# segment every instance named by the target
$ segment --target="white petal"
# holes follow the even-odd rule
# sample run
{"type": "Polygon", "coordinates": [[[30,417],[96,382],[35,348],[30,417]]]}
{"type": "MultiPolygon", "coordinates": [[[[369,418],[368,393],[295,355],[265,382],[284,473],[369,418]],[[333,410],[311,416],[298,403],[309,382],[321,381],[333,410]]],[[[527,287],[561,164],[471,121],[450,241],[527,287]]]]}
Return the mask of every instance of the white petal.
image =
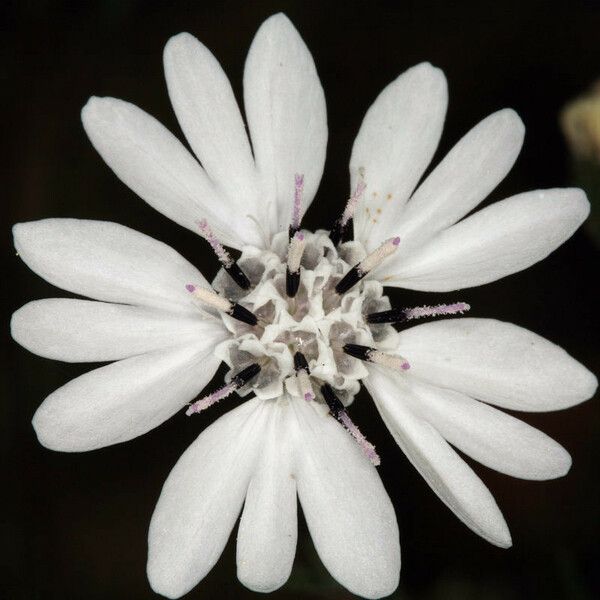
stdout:
{"type": "Polygon", "coordinates": [[[220,361],[212,355],[213,345],[197,345],[157,351],[133,357],[96,369],[71,381],[51,394],[43,403],[34,415],[33,422],[40,443],[51,449],[69,452],[90,450],[130,440],[156,427],[180,410],[200,392],[216,372],[220,361]]]}
{"type": "Polygon", "coordinates": [[[256,462],[268,413],[261,401],[254,399],[227,413],[205,430],[180,458],[165,483],[151,521],[148,538],[149,551],[147,570],[149,581],[154,591],[170,598],[178,598],[194,587],[213,567],[223,550],[241,509],[248,484],[256,462]]]}
{"type": "Polygon", "coordinates": [[[47,358],[69,362],[99,362],[116,360],[139,354],[205,339],[207,343],[215,345],[223,339],[223,327],[218,321],[204,320],[198,315],[177,315],[150,308],[82,300],[57,298],[34,301],[25,305],[14,313],[11,322],[11,334],[16,341],[30,351],[47,358]]]}
{"type": "Polygon", "coordinates": [[[298,401],[293,404],[299,423],[299,432],[297,460],[298,494],[315,547],[323,563],[334,578],[351,592],[365,598],[380,598],[391,594],[398,585],[400,566],[400,554],[397,523],[393,508],[376,470],[364,455],[351,437],[331,416],[318,413],[309,405],[298,401]]]}
{"type": "Polygon", "coordinates": [[[400,333],[398,351],[410,361],[411,374],[436,385],[456,390],[483,401],[510,409],[535,412],[563,409],[582,402],[594,394],[598,383],[595,376],[558,346],[532,332],[512,324],[489,319],[462,318],[446,320],[419,325],[400,333]]]}
{"type": "Polygon", "coordinates": [[[120,179],[149,204],[169,218],[192,231],[198,232],[197,221],[205,217],[223,243],[241,249],[244,243],[254,243],[258,240],[254,227],[248,227],[248,220],[237,212],[234,205],[215,187],[197,161],[175,136],[154,118],[133,104],[113,98],[91,97],[81,112],[83,125],[93,145],[105,161],[120,179]]]}
{"type": "Polygon", "coordinates": [[[295,477],[292,463],[294,446],[290,434],[295,424],[289,421],[295,417],[285,402],[271,403],[269,420],[264,433],[260,459],[249,485],[237,536],[237,572],[239,580],[247,587],[258,592],[270,592],[282,586],[289,577],[294,559],[297,537],[297,506],[295,477]]]}
{"type": "Polygon", "coordinates": [[[241,115],[230,84],[218,62],[208,49],[189,33],[181,33],[171,38],[165,46],[164,55],[164,66],[169,95],[179,122],[190,145],[216,187],[228,200],[229,207],[245,221],[244,230],[252,231],[256,239],[255,245],[261,245],[261,238],[255,222],[248,215],[259,220],[263,218],[264,214],[257,181],[257,174],[250,146],[241,115]]]}
{"type": "Polygon", "coordinates": [[[92,298],[111,302],[136,304],[179,312],[200,314],[185,287],[188,283],[209,286],[200,272],[170,247],[141,233],[116,223],[73,219],[47,219],[38,221],[18,224],[13,227],[15,246],[20,256],[33,271],[57,287],[92,298]]]}
{"type": "Polygon", "coordinates": [[[351,187],[355,189],[359,176],[359,171],[363,170],[367,189],[355,216],[355,237],[366,245],[368,250],[373,250],[385,239],[396,234],[393,230],[398,224],[406,202],[432,158],[441,136],[447,105],[447,86],[443,72],[427,63],[423,63],[406,71],[384,89],[367,112],[354,144],[350,163],[351,187]]]}
{"type": "Polygon", "coordinates": [[[271,204],[270,208],[275,214],[271,233],[286,230],[291,218],[295,174],[304,174],[303,212],[309,207],[317,190],[323,171],[327,139],[327,120],[324,93],[311,54],[293,25],[285,15],[277,14],[266,20],[259,29],[252,43],[245,66],[244,79],[244,102],[256,161],[263,183],[264,196],[263,202],[271,204]]]}
{"type": "Polygon", "coordinates": [[[522,146],[524,134],[523,122],[513,110],[505,109],[492,114],[477,125],[462,138],[418,188],[409,201],[400,223],[395,223],[396,233],[402,240],[399,254],[404,253],[409,249],[422,245],[434,235],[461,219],[480,203],[502,180],[513,166],[522,146]]]}
{"type": "Polygon", "coordinates": [[[486,466],[511,476],[534,480],[546,480],[566,475],[571,465],[571,459],[567,451],[544,433],[501,411],[458,392],[428,384],[407,373],[406,384],[410,392],[402,397],[414,413],[433,425],[446,440],[463,452],[486,466]]]}
{"type": "Polygon", "coordinates": [[[492,544],[502,547],[509,547],[512,543],[509,531],[504,519],[494,499],[488,489],[472,470],[447,443],[432,425],[412,412],[405,403],[404,397],[411,394],[411,390],[401,376],[391,376],[384,374],[377,368],[373,368],[364,383],[371,394],[384,421],[397,443],[410,461],[440,498],[469,528],[492,544]]]}
{"type": "Polygon", "coordinates": [[[377,277],[392,286],[431,291],[447,291],[481,285],[522,270],[543,259],[571,236],[589,214],[589,204],[584,193],[577,189],[554,189],[524,193],[504,200],[485,208],[443,231],[422,248],[406,257],[392,257],[378,269],[377,277]]]}

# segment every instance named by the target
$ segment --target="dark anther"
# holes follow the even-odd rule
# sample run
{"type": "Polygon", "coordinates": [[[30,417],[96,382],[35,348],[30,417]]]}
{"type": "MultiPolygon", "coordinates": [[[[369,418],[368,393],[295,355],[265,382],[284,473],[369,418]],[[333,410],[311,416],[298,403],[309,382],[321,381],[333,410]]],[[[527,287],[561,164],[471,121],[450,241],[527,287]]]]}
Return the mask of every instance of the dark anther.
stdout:
{"type": "Polygon", "coordinates": [[[334,246],[337,246],[340,242],[342,238],[343,230],[340,219],[337,219],[334,223],[329,233],[329,237],[334,246]]]}
{"type": "Polygon", "coordinates": [[[296,352],[294,356],[294,367],[296,372],[304,369],[310,375],[308,364],[304,355],[300,352],[296,352]]]}
{"type": "Polygon", "coordinates": [[[247,291],[250,288],[251,284],[248,278],[239,266],[237,262],[233,262],[230,266],[224,266],[224,269],[239,287],[247,291]]]}
{"type": "Polygon", "coordinates": [[[234,303],[228,313],[232,317],[238,320],[248,324],[254,327],[258,322],[257,317],[249,310],[239,304],[234,303]]]}
{"type": "Polygon", "coordinates": [[[253,363],[232,377],[232,381],[238,388],[243,386],[251,380],[260,373],[261,369],[260,365],[253,363]]]}
{"type": "Polygon", "coordinates": [[[344,225],[342,225],[342,221],[340,217],[333,224],[329,234],[329,237],[334,246],[336,246],[342,242],[345,241],[348,236],[344,235],[352,228],[353,224],[352,218],[348,219],[344,225]]]}
{"type": "Polygon", "coordinates": [[[384,323],[393,323],[402,322],[406,320],[406,315],[404,309],[392,309],[386,311],[371,313],[366,316],[367,323],[379,324],[384,323]]]}
{"type": "Polygon", "coordinates": [[[326,383],[321,386],[321,392],[329,409],[331,415],[338,420],[340,420],[341,413],[345,412],[345,407],[336,395],[332,388],[329,384],[326,383]]]}
{"type": "Polygon", "coordinates": [[[344,294],[363,278],[366,273],[362,273],[357,265],[356,265],[346,273],[346,275],[336,284],[335,291],[340,295],[344,294]]]}
{"type": "Polygon", "coordinates": [[[342,229],[342,242],[349,241],[353,239],[352,231],[353,233],[353,218],[349,218],[346,223],[344,227],[342,229]]]}
{"type": "Polygon", "coordinates": [[[286,268],[286,292],[288,297],[293,298],[297,293],[299,287],[300,279],[300,271],[292,273],[286,268]]]}
{"type": "Polygon", "coordinates": [[[366,361],[370,361],[370,356],[374,349],[367,346],[360,345],[356,344],[347,344],[343,346],[343,351],[347,354],[356,358],[360,360],[366,361]]]}

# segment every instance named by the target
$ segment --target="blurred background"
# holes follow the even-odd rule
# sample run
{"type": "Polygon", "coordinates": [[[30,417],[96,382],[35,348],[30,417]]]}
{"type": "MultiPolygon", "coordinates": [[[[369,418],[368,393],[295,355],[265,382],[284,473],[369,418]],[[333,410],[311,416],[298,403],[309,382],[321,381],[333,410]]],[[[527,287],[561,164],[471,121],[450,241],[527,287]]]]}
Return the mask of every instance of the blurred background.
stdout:
{"type": "MultiPolygon", "coordinates": [[[[142,599],[154,597],[145,576],[147,526],[162,485],[175,461],[204,427],[240,400],[226,400],[197,419],[186,419],[183,411],[159,428],[131,442],[84,454],[57,454],[38,445],[29,421],[40,402],[53,390],[94,366],[58,363],[31,355],[7,336],[10,313],[31,299],[66,295],[35,276],[15,255],[9,230],[12,223],[49,217],[76,217],[117,221],[170,244],[211,278],[217,266],[201,239],[155,212],[117,180],[95,152],[83,132],[78,112],[91,94],[113,96],[135,102],[182,137],[168,100],[162,72],[162,47],[170,36],[186,29],[207,45],[221,62],[239,99],[245,54],[259,23],[274,12],[286,11],[312,51],[327,97],[330,138],[325,173],[318,195],[303,224],[310,228],[328,225],[349,194],[347,167],[352,144],[364,113],[381,89],[405,69],[425,59],[442,68],[448,77],[450,96],[447,124],[434,164],[474,123],[506,105],[517,110],[527,126],[525,145],[516,166],[488,201],[535,188],[582,185],[598,204],[600,145],[598,103],[589,98],[562,114],[563,107],[585,94],[600,76],[600,5],[596,2],[513,1],[446,3],[402,1],[160,2],[138,0],[5,2],[1,2],[3,137],[8,152],[3,165],[2,306],[4,316],[0,418],[4,490],[1,518],[0,597],[8,599],[142,599]]],[[[492,490],[511,528],[515,547],[504,551],[491,546],[464,527],[428,488],[395,445],[366,395],[357,397],[351,415],[382,455],[381,477],[395,505],[400,526],[403,561],[401,583],[393,598],[410,600],[560,598],[579,600],[598,598],[599,408],[595,400],[560,413],[523,415],[525,420],[563,443],[575,460],[569,476],[552,482],[526,482],[500,475],[477,464],[474,468],[492,490]]],[[[548,337],[598,374],[598,238],[589,224],[541,264],[484,287],[445,295],[394,292],[398,304],[407,305],[462,300],[473,305],[471,315],[511,321],[548,337]]],[[[340,599],[353,597],[326,574],[301,520],[297,555],[291,579],[273,598],[340,599]]],[[[218,564],[188,598],[259,598],[240,584],[235,577],[235,532],[218,564]]]]}

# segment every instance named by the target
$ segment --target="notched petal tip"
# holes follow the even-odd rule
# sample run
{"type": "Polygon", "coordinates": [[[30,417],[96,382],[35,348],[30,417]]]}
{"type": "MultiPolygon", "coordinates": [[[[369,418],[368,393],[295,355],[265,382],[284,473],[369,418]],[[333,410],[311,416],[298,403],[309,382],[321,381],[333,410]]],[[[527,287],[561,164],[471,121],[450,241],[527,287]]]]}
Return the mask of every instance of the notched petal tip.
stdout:
{"type": "MultiPolygon", "coordinates": [[[[374,104],[382,97],[388,96],[392,98],[401,98],[409,93],[415,95],[420,94],[425,99],[429,100],[429,96],[433,95],[436,99],[440,99],[447,105],[448,91],[447,80],[442,69],[433,65],[428,62],[422,62],[407,69],[401,73],[383,89],[374,104]]],[[[368,111],[373,110],[373,104],[368,111]]],[[[394,104],[389,108],[395,108],[394,104]]]]}
{"type": "Polygon", "coordinates": [[[87,101],[82,107],[80,112],[80,116],[82,121],[85,127],[86,121],[91,117],[90,113],[92,112],[97,101],[98,97],[94,96],[90,96],[87,101]]]}
{"type": "Polygon", "coordinates": [[[435,65],[428,61],[423,61],[411,67],[406,71],[422,71],[424,72],[428,70],[434,72],[438,72],[443,74],[443,70],[435,65]]]}
{"type": "Polygon", "coordinates": [[[81,110],[81,118],[85,126],[91,119],[98,118],[102,118],[104,112],[110,108],[114,108],[116,103],[122,102],[115,98],[108,96],[104,97],[94,95],[89,97],[86,103],[81,110]]]}
{"type": "Polygon", "coordinates": [[[440,68],[427,61],[424,61],[411,67],[404,72],[400,76],[409,74],[420,77],[445,88],[447,93],[447,80],[444,71],[440,68]]]}

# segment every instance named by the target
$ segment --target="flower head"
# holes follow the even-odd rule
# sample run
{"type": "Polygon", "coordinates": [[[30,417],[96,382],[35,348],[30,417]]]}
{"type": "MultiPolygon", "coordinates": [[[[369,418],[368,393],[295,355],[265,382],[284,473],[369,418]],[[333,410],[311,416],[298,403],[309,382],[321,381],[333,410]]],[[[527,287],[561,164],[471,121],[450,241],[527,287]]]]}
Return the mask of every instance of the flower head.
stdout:
{"type": "Polygon", "coordinates": [[[314,234],[302,228],[302,217],[315,195],[323,169],[327,132],[324,96],[311,55],[287,18],[278,14],[262,24],[251,46],[244,73],[244,103],[250,139],[227,78],[210,52],[188,33],[173,37],[165,47],[165,74],[176,115],[196,158],[156,120],[129,103],[109,98],[92,98],[81,112],[84,126],[95,147],[118,176],[152,206],[204,238],[223,267],[211,284],[174,250],[142,234],[112,223],[59,219],[16,225],[14,243],[30,268],[58,287],[96,300],[55,299],[32,302],[15,313],[12,324],[14,339],[38,354],[66,361],[117,361],[73,380],[46,399],[33,419],[41,443],[63,451],[87,450],[128,440],[153,428],[184,407],[192,419],[215,403],[255,394],[203,432],[176,464],[164,487],[150,526],[148,576],[156,592],[178,598],[198,583],[217,561],[241,511],[237,550],[238,578],[251,589],[270,592],[287,581],[295,554],[298,495],[317,551],[331,574],[351,591],[369,599],[385,596],[397,587],[400,559],[396,517],[375,468],[381,458],[349,414],[360,384],[367,386],[383,419],[405,454],[449,508],[474,531],[497,546],[510,546],[509,530],[490,492],[450,444],[488,466],[519,478],[546,479],[563,475],[571,465],[568,453],[544,434],[491,406],[533,411],[562,409],[587,399],[597,386],[592,374],[555,345],[515,325],[487,319],[457,318],[416,325],[398,332],[394,326],[422,318],[459,315],[471,308],[461,300],[436,306],[392,307],[383,285],[423,290],[451,291],[492,281],[536,263],[568,238],[588,215],[588,203],[580,189],[530,191],[501,201],[466,217],[507,174],[521,147],[524,126],[512,110],[498,111],[470,130],[417,188],[439,142],[448,99],[443,72],[425,63],[408,70],[383,90],[367,113],[351,152],[351,194],[343,213],[314,234]],[[230,368],[223,385],[202,393],[222,360],[230,368]],[[241,252],[235,260],[225,246],[241,252]]]}

